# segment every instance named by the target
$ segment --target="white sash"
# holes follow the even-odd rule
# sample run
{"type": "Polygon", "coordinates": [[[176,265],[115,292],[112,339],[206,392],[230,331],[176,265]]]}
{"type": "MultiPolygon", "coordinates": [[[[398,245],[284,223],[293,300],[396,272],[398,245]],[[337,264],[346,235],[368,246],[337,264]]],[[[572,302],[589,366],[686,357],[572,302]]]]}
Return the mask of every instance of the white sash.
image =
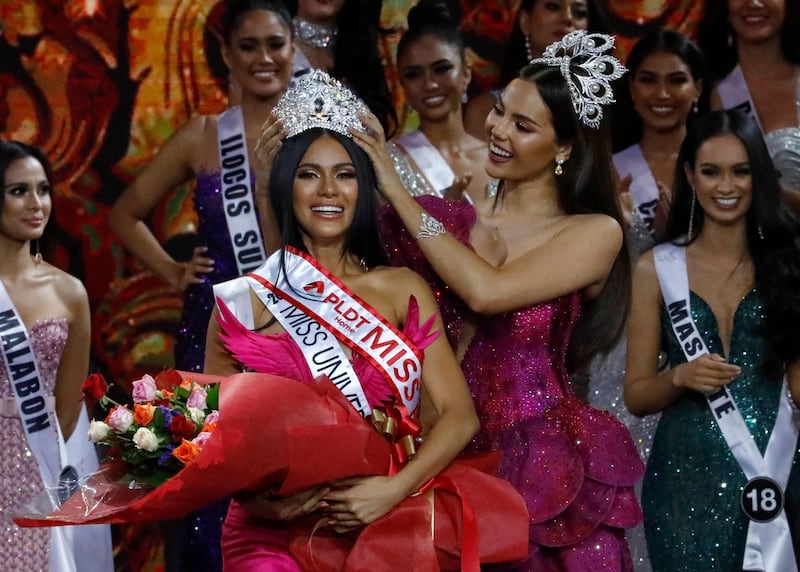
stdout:
{"type": "MultiPolygon", "coordinates": [[[[784,379],[774,427],[763,458],[730,392],[725,386],[706,397],[711,412],[725,440],[748,480],[761,476],[768,477],[777,483],[782,491],[786,489],[797,442],[800,417],[790,402],[787,385],[784,379]]],[[[654,260],[661,290],[673,330],[688,362],[710,352],[691,316],[688,276],[686,265],[685,248],[670,244],[662,244],[654,247],[654,260]]],[[[749,522],[743,566],[743,570],[753,570],[771,572],[796,572],[797,568],[785,509],[769,522],[749,522]]]]}
{"type": "Polygon", "coordinates": [[[724,109],[734,109],[742,111],[754,119],[759,128],[761,127],[754,104],[741,68],[738,64],[731,72],[731,73],[719,82],[716,87],[717,93],[724,109]]]}
{"type": "MultiPolygon", "coordinates": [[[[270,266],[269,261],[275,258],[275,253],[266,264],[249,275],[244,277],[253,291],[300,348],[313,377],[327,376],[362,416],[366,418],[371,414],[371,409],[360,381],[336,337],[310,315],[305,313],[287,300],[278,295],[253,276],[257,276],[270,283],[281,274],[270,266]]],[[[275,289],[290,290],[284,277],[275,289]]]]}
{"type": "Polygon", "coordinates": [[[223,208],[239,274],[244,274],[260,266],[267,259],[257,217],[251,180],[248,155],[241,107],[236,106],[227,110],[219,116],[217,127],[221,188],[223,203],[223,208]]]}
{"type": "MultiPolygon", "coordinates": [[[[263,267],[246,278],[251,287],[291,335],[294,328],[303,341],[293,337],[309,360],[304,350],[311,337],[321,339],[321,332],[330,332],[340,341],[364,357],[379,370],[412,416],[417,416],[421,390],[421,354],[405,336],[364,302],[351,293],[347,287],[307,255],[287,246],[285,252],[286,274],[280,269],[281,251],[274,253],[263,267]],[[280,320],[285,316],[288,327],[280,320]],[[300,310],[304,316],[300,316],[296,310],[300,310]],[[319,328],[310,324],[319,324],[319,328]]],[[[320,372],[331,376],[330,369],[320,372]]],[[[368,411],[365,398],[360,398],[368,411]]],[[[357,387],[363,392],[358,381],[357,387]]]]}
{"type": "Polygon", "coordinates": [[[455,175],[450,166],[421,130],[417,130],[399,138],[397,142],[412,159],[420,171],[427,179],[438,196],[443,197],[447,190],[452,186],[455,175]]]}
{"type": "MultiPolygon", "coordinates": [[[[8,378],[16,403],[21,425],[26,436],[28,446],[36,459],[43,484],[48,491],[57,491],[62,468],[62,459],[66,459],[65,443],[59,426],[54,407],[47,406],[54,401],[48,399],[28,333],[5,287],[0,280],[0,345],[8,378]]],[[[72,527],[52,528],[50,539],[49,572],[76,572],[76,567],[72,553],[71,530],[65,530],[72,527]]]]}
{"type": "Polygon", "coordinates": [[[623,179],[630,175],[632,179],[629,189],[632,197],[634,210],[639,214],[652,237],[655,232],[654,224],[655,212],[659,202],[658,185],[647,163],[639,145],[635,144],[613,155],[612,159],[619,178],[623,179]]]}

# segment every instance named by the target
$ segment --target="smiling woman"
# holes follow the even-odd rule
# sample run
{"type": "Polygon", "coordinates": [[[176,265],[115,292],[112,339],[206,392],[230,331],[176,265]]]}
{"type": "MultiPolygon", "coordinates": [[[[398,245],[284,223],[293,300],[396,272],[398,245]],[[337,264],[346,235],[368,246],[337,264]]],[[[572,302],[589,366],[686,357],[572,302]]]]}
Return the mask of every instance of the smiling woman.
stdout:
{"type": "MultiPolygon", "coordinates": [[[[445,336],[434,298],[424,281],[409,269],[387,267],[378,232],[376,178],[367,155],[350,137],[366,130],[354,108],[367,109],[338,82],[319,70],[300,78],[275,108],[280,122],[291,122],[286,140],[276,128],[263,144],[278,150],[270,172],[270,197],[280,225],[282,248],[252,273],[216,286],[218,308],[209,326],[205,372],[226,375],[246,369],[288,378],[343,401],[351,419],[375,429],[393,443],[386,471],[365,473],[360,466],[347,467],[348,480],[327,482],[286,495],[278,482],[235,497],[225,521],[223,543],[226,572],[344,570],[353,562],[361,569],[388,570],[396,568],[399,558],[408,558],[418,570],[454,569],[479,570],[480,564],[523,557],[527,547],[527,520],[522,500],[507,483],[454,459],[477,429],[477,421],[467,387],[445,336]],[[491,506],[478,500],[479,496],[491,499],[491,506]]],[[[313,430],[319,421],[311,414],[313,402],[291,403],[292,416],[264,404],[265,412],[280,428],[271,445],[280,449],[288,437],[313,430]]],[[[305,454],[298,450],[294,464],[305,466],[305,454]]]]}
{"type": "Polygon", "coordinates": [[[52,211],[52,173],[48,159],[39,149],[14,141],[0,141],[0,348],[0,520],[4,541],[0,544],[0,561],[5,569],[16,570],[31,569],[64,572],[79,570],[90,572],[110,572],[113,568],[110,531],[107,525],[72,529],[20,529],[11,521],[11,514],[17,505],[34,496],[36,489],[58,490],[73,474],[75,479],[93,473],[98,467],[97,453],[86,437],[90,420],[81,397],[81,384],[87,375],[90,333],[89,307],[86,291],[78,280],[44,261],[37,248],[52,211]]]}
{"type": "Polygon", "coordinates": [[[718,571],[749,569],[797,570],[793,544],[799,522],[798,423],[790,399],[800,403],[800,353],[796,342],[800,325],[800,226],[782,201],[779,182],[756,124],[739,111],[715,111],[690,126],[678,158],[674,199],[663,241],[640,259],[635,272],[625,380],[625,403],[636,416],[661,412],[645,477],[642,496],[647,540],[654,571],[663,572],[701,568],[718,571]],[[755,525],[766,517],[758,512],[765,497],[777,500],[768,525],[755,525]],[[658,353],[665,346],[670,368],[658,371],[658,353]],[[748,502],[748,492],[753,486],[755,502],[748,502]]]}
{"type": "Polygon", "coordinates": [[[408,17],[409,28],[400,41],[398,47],[398,67],[401,82],[409,104],[418,112],[420,120],[419,129],[387,144],[396,168],[410,194],[415,196],[429,194],[456,199],[464,198],[473,202],[486,197],[490,180],[482,167],[486,159],[486,148],[482,141],[465,132],[462,115],[462,103],[472,75],[466,61],[464,46],[459,34],[460,12],[452,10],[452,4],[439,0],[422,0],[410,10],[408,17]]]}

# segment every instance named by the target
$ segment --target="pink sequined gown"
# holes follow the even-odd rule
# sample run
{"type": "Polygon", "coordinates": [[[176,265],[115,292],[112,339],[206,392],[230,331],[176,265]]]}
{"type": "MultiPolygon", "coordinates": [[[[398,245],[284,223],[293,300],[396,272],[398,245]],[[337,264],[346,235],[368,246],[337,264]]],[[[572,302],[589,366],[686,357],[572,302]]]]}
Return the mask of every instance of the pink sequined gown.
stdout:
{"type": "MultiPolygon", "coordinates": [[[[597,410],[576,399],[569,383],[564,359],[570,336],[581,310],[581,295],[577,291],[553,300],[498,315],[472,317],[479,326],[460,364],[472,391],[482,428],[471,444],[473,451],[500,450],[504,453],[499,475],[509,480],[525,498],[531,518],[529,530],[530,550],[527,561],[495,568],[516,571],[617,571],[633,569],[625,540],[625,530],[641,522],[641,511],[632,488],[642,477],[644,468],[627,429],[609,413],[597,410]]],[[[407,265],[426,277],[437,296],[451,342],[455,345],[468,312],[464,306],[430,268],[416,243],[388,207],[380,216],[388,254],[395,265],[407,265]]],[[[429,197],[416,199],[466,245],[476,217],[473,207],[429,197]]]]}
{"type": "MultiPolygon", "coordinates": [[[[41,492],[43,486],[37,463],[27,445],[27,440],[18,416],[7,416],[16,406],[1,353],[0,356],[0,398],[3,408],[0,412],[0,515],[2,521],[2,541],[0,547],[0,569],[10,572],[48,571],[50,528],[19,528],[12,522],[12,509],[41,492]]],[[[41,375],[47,395],[53,395],[57,371],[61,355],[67,340],[68,324],[62,317],[37,321],[31,329],[32,348],[38,360],[41,375]]]]}

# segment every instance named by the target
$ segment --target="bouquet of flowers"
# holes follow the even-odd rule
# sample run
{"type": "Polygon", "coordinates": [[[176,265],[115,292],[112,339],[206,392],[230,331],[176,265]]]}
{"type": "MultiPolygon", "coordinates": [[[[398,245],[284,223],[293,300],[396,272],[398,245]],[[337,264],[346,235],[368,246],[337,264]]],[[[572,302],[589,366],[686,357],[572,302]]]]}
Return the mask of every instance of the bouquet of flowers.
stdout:
{"type": "Polygon", "coordinates": [[[153,486],[159,486],[194,460],[215,429],[218,419],[219,384],[199,385],[190,378],[185,379],[176,371],[167,371],[155,376],[145,375],[133,383],[133,406],[121,405],[108,396],[108,384],[101,374],[92,374],[82,386],[84,393],[109,411],[104,421],[95,420],[90,423],[88,437],[93,442],[110,446],[107,461],[123,461],[127,469],[126,480],[153,486]]]}

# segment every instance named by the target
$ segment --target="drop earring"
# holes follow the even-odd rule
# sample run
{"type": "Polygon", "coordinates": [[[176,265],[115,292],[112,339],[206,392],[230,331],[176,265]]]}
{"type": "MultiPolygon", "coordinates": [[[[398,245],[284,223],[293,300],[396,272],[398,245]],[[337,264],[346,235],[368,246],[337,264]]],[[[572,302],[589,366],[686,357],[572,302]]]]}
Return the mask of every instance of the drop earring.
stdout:
{"type": "Polygon", "coordinates": [[[526,54],[528,61],[530,61],[534,59],[534,57],[532,51],[530,37],[527,33],[526,35],[525,33],[524,38],[526,54]]]}
{"type": "Polygon", "coordinates": [[[697,115],[699,111],[698,106],[698,101],[696,100],[693,102],[692,111],[695,115],[697,115]]]}
{"type": "Polygon", "coordinates": [[[560,176],[563,174],[563,170],[562,166],[564,162],[564,160],[559,158],[556,162],[556,166],[554,172],[556,176],[560,176]]]}
{"type": "Polygon", "coordinates": [[[696,194],[693,190],[692,195],[692,200],[690,210],[690,217],[689,221],[687,238],[687,242],[691,241],[693,234],[693,229],[695,212],[696,198],[696,194]]]}
{"type": "Polygon", "coordinates": [[[34,263],[37,265],[41,263],[43,259],[42,252],[41,254],[39,242],[38,238],[35,242],[35,252],[33,256],[34,263]]]}

